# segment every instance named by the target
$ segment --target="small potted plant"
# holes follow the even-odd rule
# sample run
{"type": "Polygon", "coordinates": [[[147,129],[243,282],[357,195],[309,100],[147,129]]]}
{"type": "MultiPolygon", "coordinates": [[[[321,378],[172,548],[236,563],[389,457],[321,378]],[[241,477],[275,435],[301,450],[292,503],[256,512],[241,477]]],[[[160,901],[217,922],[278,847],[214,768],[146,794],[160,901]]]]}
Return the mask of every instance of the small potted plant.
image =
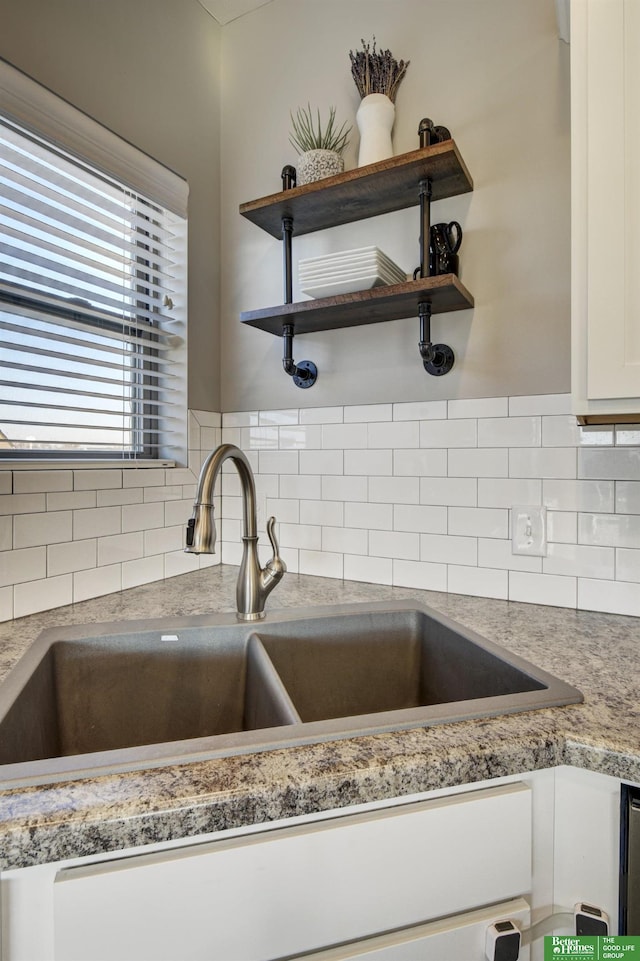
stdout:
{"type": "Polygon", "coordinates": [[[336,110],[334,106],[330,107],[328,121],[323,125],[319,109],[314,114],[309,104],[304,108],[298,108],[295,115],[291,114],[292,130],[289,140],[300,156],[296,166],[298,186],[341,173],[344,169],[343,152],[347,145],[351,126],[347,126],[346,121],[338,130],[335,118],[336,110]]]}
{"type": "Polygon", "coordinates": [[[397,61],[389,50],[377,50],[375,36],[372,45],[361,40],[363,50],[349,53],[352,75],[361,98],[361,102],[356,115],[357,122],[360,133],[360,144],[358,162],[359,166],[385,159],[393,155],[391,133],[395,117],[395,100],[398,88],[407,71],[409,61],[397,61]]]}

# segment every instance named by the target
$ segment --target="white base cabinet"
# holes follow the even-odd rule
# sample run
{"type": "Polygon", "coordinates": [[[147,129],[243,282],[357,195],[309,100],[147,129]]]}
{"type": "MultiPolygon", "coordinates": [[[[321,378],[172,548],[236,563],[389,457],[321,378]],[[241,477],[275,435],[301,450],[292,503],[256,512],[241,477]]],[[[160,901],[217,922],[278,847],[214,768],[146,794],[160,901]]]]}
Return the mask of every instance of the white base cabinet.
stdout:
{"type": "Polygon", "coordinates": [[[590,901],[615,917],[617,900],[617,799],[620,783],[611,778],[561,768],[393,802],[375,804],[147,848],[4,872],[0,877],[1,961],[272,961],[302,957],[325,961],[360,958],[375,961],[482,961],[487,928],[493,921],[511,919],[523,930],[522,961],[538,961],[543,957],[542,940],[528,944],[531,928],[558,910],[569,910],[577,900],[590,901]]]}

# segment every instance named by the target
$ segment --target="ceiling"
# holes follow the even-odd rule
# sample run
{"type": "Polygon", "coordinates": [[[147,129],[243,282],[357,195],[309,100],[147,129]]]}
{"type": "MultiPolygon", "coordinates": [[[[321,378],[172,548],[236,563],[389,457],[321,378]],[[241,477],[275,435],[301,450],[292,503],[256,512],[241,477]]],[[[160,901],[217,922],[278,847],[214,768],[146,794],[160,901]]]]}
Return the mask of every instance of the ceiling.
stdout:
{"type": "Polygon", "coordinates": [[[253,10],[267,3],[271,2],[271,0],[198,0],[203,7],[213,16],[215,20],[221,24],[225,24],[240,17],[253,10]]]}

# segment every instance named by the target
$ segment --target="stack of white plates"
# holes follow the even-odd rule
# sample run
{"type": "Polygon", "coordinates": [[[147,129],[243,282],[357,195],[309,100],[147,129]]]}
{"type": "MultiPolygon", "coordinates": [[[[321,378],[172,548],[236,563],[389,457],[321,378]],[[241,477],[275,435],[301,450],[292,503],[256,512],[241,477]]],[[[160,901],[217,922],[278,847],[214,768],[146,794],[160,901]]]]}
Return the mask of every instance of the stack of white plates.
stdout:
{"type": "Polygon", "coordinates": [[[362,290],[381,285],[398,284],[406,281],[406,274],[394,262],[375,246],[371,246],[300,260],[298,267],[300,288],[303,293],[315,298],[325,297],[362,290]]]}

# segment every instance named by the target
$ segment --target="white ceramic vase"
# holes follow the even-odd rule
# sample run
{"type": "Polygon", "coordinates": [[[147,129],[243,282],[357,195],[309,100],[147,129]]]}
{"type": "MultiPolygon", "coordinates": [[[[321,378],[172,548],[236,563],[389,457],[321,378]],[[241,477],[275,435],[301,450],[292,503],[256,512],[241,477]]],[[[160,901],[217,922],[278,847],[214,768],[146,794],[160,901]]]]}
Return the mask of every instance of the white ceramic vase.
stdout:
{"type": "Polygon", "coordinates": [[[341,173],[344,169],[344,158],[335,151],[320,149],[314,149],[300,155],[296,168],[296,185],[300,186],[341,173]]]}
{"type": "Polygon", "coordinates": [[[384,94],[374,93],[368,95],[362,99],[356,114],[357,125],[360,132],[360,140],[358,166],[363,166],[393,156],[393,149],[391,135],[395,117],[395,107],[392,101],[384,94]]]}

